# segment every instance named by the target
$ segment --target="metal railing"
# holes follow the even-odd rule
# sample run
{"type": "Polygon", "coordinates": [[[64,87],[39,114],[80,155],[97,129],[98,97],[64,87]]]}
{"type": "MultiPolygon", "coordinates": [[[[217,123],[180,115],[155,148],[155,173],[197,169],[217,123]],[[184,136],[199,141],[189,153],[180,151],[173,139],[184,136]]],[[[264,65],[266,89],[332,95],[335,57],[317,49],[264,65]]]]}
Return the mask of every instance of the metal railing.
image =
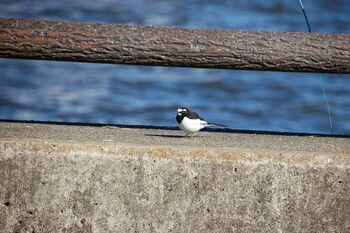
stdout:
{"type": "Polygon", "coordinates": [[[324,73],[350,73],[350,35],[342,34],[301,33],[293,32],[268,32],[194,29],[129,25],[100,24],[92,23],[58,22],[21,19],[0,19],[0,58],[12,58],[46,60],[123,64],[163,66],[203,68],[235,69],[246,70],[269,71],[311,72],[324,73]]]}

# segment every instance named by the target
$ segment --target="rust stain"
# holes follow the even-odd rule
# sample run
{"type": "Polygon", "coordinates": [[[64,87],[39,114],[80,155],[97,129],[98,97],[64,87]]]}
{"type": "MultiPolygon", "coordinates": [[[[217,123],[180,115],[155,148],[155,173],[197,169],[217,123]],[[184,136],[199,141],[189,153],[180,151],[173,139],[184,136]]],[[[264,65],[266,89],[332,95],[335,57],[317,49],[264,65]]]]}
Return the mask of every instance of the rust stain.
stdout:
{"type": "Polygon", "coordinates": [[[243,153],[241,152],[236,151],[234,152],[221,152],[223,153],[219,154],[219,158],[220,158],[226,161],[233,161],[237,160],[241,157],[243,157],[243,153]]]}
{"type": "Polygon", "coordinates": [[[3,193],[4,193],[8,190],[6,188],[0,185],[0,194],[3,193]]]}
{"type": "Polygon", "coordinates": [[[301,154],[303,155],[299,155],[295,160],[295,162],[297,162],[299,164],[305,164],[305,163],[310,161],[311,160],[310,156],[305,155],[301,154]]]}
{"type": "Polygon", "coordinates": [[[50,156],[56,154],[70,154],[74,153],[92,156],[96,155],[103,156],[127,156],[144,158],[165,159],[172,159],[179,163],[185,163],[188,161],[199,159],[206,161],[214,168],[219,166],[223,163],[233,165],[238,161],[265,163],[284,163],[298,165],[304,165],[327,166],[332,167],[339,166],[343,164],[347,164],[350,159],[349,156],[340,154],[320,155],[316,153],[305,154],[285,153],[266,151],[256,151],[242,150],[231,148],[202,148],[155,146],[119,145],[105,144],[82,142],[67,142],[63,141],[57,142],[50,142],[35,140],[20,140],[16,139],[16,141],[4,141],[0,143],[1,149],[6,155],[6,150],[10,156],[17,151],[33,151],[50,156]]]}
{"type": "Polygon", "coordinates": [[[51,147],[51,145],[39,143],[30,143],[29,146],[35,151],[45,152],[49,152],[51,147]]]}
{"type": "Polygon", "coordinates": [[[63,144],[65,145],[60,145],[56,147],[55,152],[58,153],[66,153],[71,151],[74,150],[74,147],[70,146],[71,145],[63,144]]]}
{"type": "Polygon", "coordinates": [[[173,155],[174,154],[174,150],[169,148],[155,148],[150,151],[150,156],[154,158],[160,158],[160,159],[169,157],[173,155]]]}
{"type": "Polygon", "coordinates": [[[194,158],[204,157],[208,157],[209,155],[207,151],[203,149],[199,149],[195,150],[191,152],[191,156],[194,158]]]}

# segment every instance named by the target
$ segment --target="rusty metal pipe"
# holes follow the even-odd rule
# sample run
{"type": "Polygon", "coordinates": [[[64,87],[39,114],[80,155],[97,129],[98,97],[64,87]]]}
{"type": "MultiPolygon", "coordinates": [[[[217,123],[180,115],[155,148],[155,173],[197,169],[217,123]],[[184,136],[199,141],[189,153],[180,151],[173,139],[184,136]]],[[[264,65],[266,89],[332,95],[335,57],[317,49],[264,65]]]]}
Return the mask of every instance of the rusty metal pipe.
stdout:
{"type": "Polygon", "coordinates": [[[313,72],[324,73],[350,73],[350,35],[342,34],[335,34],[276,32],[194,29],[129,25],[122,25],[87,23],[60,22],[20,19],[0,19],[0,58],[12,58],[46,60],[143,65],[182,67],[232,69],[266,71],[313,72]]]}

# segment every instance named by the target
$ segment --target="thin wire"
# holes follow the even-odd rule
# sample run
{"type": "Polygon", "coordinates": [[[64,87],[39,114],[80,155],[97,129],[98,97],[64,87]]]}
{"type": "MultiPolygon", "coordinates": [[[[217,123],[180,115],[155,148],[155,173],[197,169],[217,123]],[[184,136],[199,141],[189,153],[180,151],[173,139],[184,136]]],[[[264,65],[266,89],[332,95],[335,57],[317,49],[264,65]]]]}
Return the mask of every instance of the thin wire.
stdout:
{"type": "Polygon", "coordinates": [[[329,123],[331,134],[335,133],[333,131],[332,119],[331,116],[331,111],[330,107],[326,93],[324,86],[323,79],[323,77],[320,73],[319,76],[320,81],[322,89],[322,90],[326,105],[328,114],[328,116],[329,123]]]}
{"type": "Polygon", "coordinates": [[[311,34],[311,27],[308,20],[306,13],[306,12],[303,5],[302,0],[299,0],[300,5],[302,9],[303,14],[307,24],[309,34],[310,32],[311,34]]]}
{"type": "MultiPolygon", "coordinates": [[[[328,115],[329,124],[330,128],[331,134],[333,134],[333,127],[331,115],[331,111],[330,107],[326,93],[324,86],[323,79],[323,77],[321,73],[320,72],[319,77],[321,86],[323,94],[327,109],[328,115]]],[[[300,6],[301,6],[304,17],[307,24],[309,34],[310,32],[311,34],[311,27],[309,23],[307,15],[303,5],[302,0],[299,0],[300,6]]]]}

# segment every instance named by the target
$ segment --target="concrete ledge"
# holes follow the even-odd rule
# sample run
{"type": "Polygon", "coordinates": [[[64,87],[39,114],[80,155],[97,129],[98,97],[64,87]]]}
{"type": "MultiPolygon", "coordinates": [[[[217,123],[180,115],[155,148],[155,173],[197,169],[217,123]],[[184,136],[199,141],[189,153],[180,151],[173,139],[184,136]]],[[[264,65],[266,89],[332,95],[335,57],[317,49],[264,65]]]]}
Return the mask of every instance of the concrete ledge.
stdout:
{"type": "Polygon", "coordinates": [[[182,138],[183,133],[177,130],[135,128],[23,123],[0,122],[0,228],[5,232],[206,232],[347,232],[350,226],[350,137],[328,137],[242,134],[227,132],[201,132],[192,139],[182,138]]]}

